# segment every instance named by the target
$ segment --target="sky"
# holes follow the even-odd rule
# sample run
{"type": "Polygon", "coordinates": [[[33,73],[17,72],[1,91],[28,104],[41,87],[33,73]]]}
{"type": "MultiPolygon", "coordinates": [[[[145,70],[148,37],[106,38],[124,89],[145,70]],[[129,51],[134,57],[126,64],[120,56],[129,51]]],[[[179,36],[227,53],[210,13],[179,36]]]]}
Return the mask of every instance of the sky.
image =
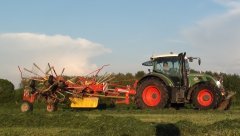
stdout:
{"type": "Polygon", "coordinates": [[[147,68],[142,66],[141,63],[147,60],[153,55],[164,54],[171,52],[178,53],[183,52],[187,52],[188,56],[196,56],[202,58],[202,63],[200,67],[195,63],[192,64],[195,69],[204,71],[207,70],[219,72],[240,74],[240,14],[240,0],[198,0],[200,1],[186,0],[182,1],[176,0],[167,1],[153,0],[73,0],[43,0],[39,1],[29,0],[9,0],[0,2],[0,62],[1,66],[0,71],[0,78],[7,79],[14,83],[16,88],[20,81],[20,74],[18,70],[18,66],[31,69],[33,63],[38,64],[41,68],[45,69],[48,62],[55,66],[59,74],[62,68],[66,68],[65,75],[84,75],[89,72],[98,68],[105,64],[111,64],[105,70],[109,72],[120,73],[130,72],[135,73],[141,69],[147,72],[147,68]]]}

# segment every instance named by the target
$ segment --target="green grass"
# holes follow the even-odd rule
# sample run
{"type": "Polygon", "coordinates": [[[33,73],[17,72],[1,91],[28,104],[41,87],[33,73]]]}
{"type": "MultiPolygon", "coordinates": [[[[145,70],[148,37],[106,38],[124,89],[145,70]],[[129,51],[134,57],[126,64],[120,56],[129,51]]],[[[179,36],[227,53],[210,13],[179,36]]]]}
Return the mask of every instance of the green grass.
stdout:
{"type": "Polygon", "coordinates": [[[177,110],[170,108],[171,109],[155,110],[140,110],[130,107],[124,106],[120,106],[116,108],[103,110],[94,109],[92,110],[80,110],[66,109],[61,106],[57,112],[51,113],[46,112],[43,104],[34,105],[34,111],[29,113],[20,113],[20,104],[0,104],[0,135],[34,135],[38,136],[53,135],[87,135],[94,136],[98,135],[105,136],[135,136],[168,135],[200,135],[210,135],[223,136],[240,135],[240,106],[234,106],[230,111],[214,111],[216,110],[201,111],[190,109],[183,109],[177,110]]]}

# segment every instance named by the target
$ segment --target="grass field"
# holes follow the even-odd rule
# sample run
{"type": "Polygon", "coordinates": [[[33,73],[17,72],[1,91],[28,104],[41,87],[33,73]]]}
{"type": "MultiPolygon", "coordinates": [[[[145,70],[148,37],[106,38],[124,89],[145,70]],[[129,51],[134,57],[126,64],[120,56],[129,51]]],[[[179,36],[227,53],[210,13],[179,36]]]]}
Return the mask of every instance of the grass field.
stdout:
{"type": "Polygon", "coordinates": [[[95,109],[93,110],[75,110],[64,108],[62,105],[57,112],[51,113],[46,112],[43,104],[34,105],[34,111],[30,113],[20,113],[20,104],[0,104],[0,135],[7,135],[11,136],[16,135],[34,135],[38,136],[55,135],[61,136],[72,135],[87,135],[94,136],[98,135],[105,136],[134,136],[169,135],[173,136],[176,135],[202,135],[231,136],[233,135],[240,136],[240,106],[233,106],[231,110],[227,111],[216,111],[212,110],[204,111],[200,111],[192,109],[184,109],[177,110],[172,108],[160,110],[140,110],[125,106],[120,106],[116,108],[111,108],[104,110],[95,109]]]}

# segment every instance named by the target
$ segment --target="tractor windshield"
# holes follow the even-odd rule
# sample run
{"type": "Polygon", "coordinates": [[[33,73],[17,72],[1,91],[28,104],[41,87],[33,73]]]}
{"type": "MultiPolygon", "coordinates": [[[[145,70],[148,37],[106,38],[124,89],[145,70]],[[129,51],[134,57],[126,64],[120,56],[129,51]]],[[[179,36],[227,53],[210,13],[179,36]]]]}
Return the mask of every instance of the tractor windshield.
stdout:
{"type": "Polygon", "coordinates": [[[154,72],[157,72],[162,73],[170,77],[178,77],[180,76],[180,72],[179,71],[180,65],[178,57],[161,57],[163,58],[158,58],[154,60],[154,63],[153,68],[154,72]]]}

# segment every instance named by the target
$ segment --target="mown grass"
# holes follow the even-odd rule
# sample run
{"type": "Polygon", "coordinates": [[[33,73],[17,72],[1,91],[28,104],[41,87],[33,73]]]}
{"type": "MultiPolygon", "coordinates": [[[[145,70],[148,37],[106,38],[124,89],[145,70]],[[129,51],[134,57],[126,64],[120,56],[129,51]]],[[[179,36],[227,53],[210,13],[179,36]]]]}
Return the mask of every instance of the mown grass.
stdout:
{"type": "Polygon", "coordinates": [[[182,109],[178,110],[174,109],[152,110],[140,110],[124,106],[111,109],[101,110],[96,109],[92,110],[74,110],[60,107],[58,111],[53,113],[49,113],[45,111],[45,108],[43,104],[34,105],[34,111],[29,113],[20,113],[20,104],[10,104],[0,104],[0,135],[34,135],[38,136],[53,135],[90,135],[94,136],[98,135],[105,136],[142,136],[165,135],[177,136],[181,135],[185,136],[186,135],[214,135],[218,136],[235,135],[240,135],[240,109],[238,106],[234,106],[230,111],[217,111],[211,110],[205,111],[201,111],[190,109],[182,109]]]}

